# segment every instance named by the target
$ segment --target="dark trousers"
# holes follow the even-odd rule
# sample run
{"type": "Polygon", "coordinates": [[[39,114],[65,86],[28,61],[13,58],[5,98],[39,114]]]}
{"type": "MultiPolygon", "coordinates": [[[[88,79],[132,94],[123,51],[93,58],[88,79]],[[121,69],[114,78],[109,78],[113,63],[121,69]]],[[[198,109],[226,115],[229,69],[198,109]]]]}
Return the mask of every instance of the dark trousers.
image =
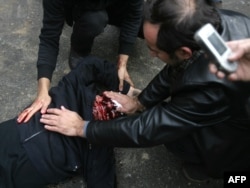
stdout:
{"type": "MultiPolygon", "coordinates": [[[[23,147],[20,141],[19,133],[17,127],[16,120],[12,119],[4,122],[0,124],[0,188],[42,188],[49,184],[39,173],[33,165],[27,156],[26,151],[23,147]]],[[[99,147],[91,146],[91,149],[86,147],[84,154],[83,165],[83,169],[84,177],[86,181],[88,188],[113,188],[116,186],[115,177],[115,164],[114,157],[113,148],[107,147],[99,147]]]]}
{"type": "MultiPolygon", "coordinates": [[[[4,122],[0,124],[0,188],[40,188],[44,187],[50,183],[45,180],[42,175],[38,172],[29,159],[20,141],[19,133],[16,126],[17,126],[15,118],[4,122]]],[[[84,177],[87,183],[88,188],[113,188],[116,186],[115,177],[115,164],[114,157],[113,148],[106,147],[102,147],[90,146],[93,148],[89,149],[85,149],[83,165],[84,177]]]]}
{"type": "MultiPolygon", "coordinates": [[[[128,7],[127,6],[126,1],[119,1],[118,4],[115,4],[109,7],[108,6],[106,10],[90,11],[81,11],[81,8],[77,7],[75,8],[74,13],[74,20],[73,31],[71,37],[71,47],[75,52],[81,56],[86,56],[90,54],[93,44],[95,37],[104,32],[104,29],[107,25],[108,24],[120,27],[121,24],[128,7]]],[[[137,36],[143,38],[142,29],[142,25],[137,36]]]]}
{"type": "Polygon", "coordinates": [[[201,159],[201,157],[197,150],[197,148],[195,148],[193,140],[189,137],[186,137],[170,143],[166,144],[165,145],[166,148],[176,156],[180,158],[182,160],[189,163],[200,164],[202,164],[203,163],[201,159]]]}
{"type": "Polygon", "coordinates": [[[105,147],[91,146],[91,148],[88,152],[87,156],[87,160],[84,160],[84,177],[86,181],[87,185],[88,188],[115,188],[116,186],[115,165],[115,161],[113,148],[109,147],[105,147]]]}
{"type": "Polygon", "coordinates": [[[27,156],[25,151],[20,142],[19,133],[17,129],[15,120],[13,119],[0,124],[0,182],[0,188],[42,188],[47,184],[39,174],[30,161],[27,156]]]}

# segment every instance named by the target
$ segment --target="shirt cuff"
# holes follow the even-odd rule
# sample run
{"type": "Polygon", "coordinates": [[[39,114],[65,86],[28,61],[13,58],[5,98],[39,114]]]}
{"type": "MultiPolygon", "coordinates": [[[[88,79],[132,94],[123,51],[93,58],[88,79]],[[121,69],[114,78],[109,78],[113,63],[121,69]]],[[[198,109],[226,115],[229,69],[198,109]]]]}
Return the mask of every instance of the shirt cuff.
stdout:
{"type": "Polygon", "coordinates": [[[86,133],[87,133],[86,130],[87,132],[87,127],[89,123],[89,121],[85,121],[85,123],[83,124],[85,124],[83,128],[83,137],[86,138],[87,138],[86,133]]]}

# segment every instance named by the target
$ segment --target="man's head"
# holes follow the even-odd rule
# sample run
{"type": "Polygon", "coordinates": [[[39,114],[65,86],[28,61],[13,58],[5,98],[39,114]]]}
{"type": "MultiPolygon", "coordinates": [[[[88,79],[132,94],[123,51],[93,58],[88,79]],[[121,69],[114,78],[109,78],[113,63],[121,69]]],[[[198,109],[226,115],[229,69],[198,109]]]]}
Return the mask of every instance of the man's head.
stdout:
{"type": "Polygon", "coordinates": [[[148,0],[145,5],[144,22],[144,36],[148,46],[152,55],[157,57],[169,64],[175,64],[176,61],[180,61],[188,59],[192,56],[192,52],[201,48],[199,46],[194,40],[193,37],[195,32],[203,25],[207,23],[211,23],[213,25],[218,29],[220,25],[220,19],[218,14],[215,8],[211,6],[207,0],[148,0]]]}
{"type": "Polygon", "coordinates": [[[117,112],[117,108],[119,104],[113,100],[112,100],[105,95],[103,94],[99,95],[96,95],[96,97],[93,106],[93,114],[94,120],[108,120],[116,118],[124,115],[124,114],[118,111],[117,112]]]}

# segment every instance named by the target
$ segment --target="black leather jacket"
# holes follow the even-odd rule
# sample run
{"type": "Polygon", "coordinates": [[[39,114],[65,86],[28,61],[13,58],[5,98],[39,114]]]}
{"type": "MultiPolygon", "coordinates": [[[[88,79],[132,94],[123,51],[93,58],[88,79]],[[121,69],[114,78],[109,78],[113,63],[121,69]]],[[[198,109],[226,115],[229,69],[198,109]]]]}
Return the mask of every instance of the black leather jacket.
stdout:
{"type": "MultiPolygon", "coordinates": [[[[140,102],[148,109],[141,114],[106,122],[89,122],[87,129],[87,139],[92,143],[103,145],[107,144],[120,147],[145,147],[176,142],[184,142],[188,141],[192,143],[190,149],[195,151],[200,159],[207,167],[208,171],[219,176],[226,170],[241,170],[250,169],[250,118],[248,115],[246,105],[250,92],[250,83],[236,82],[231,82],[219,79],[208,71],[208,65],[209,61],[201,54],[197,53],[195,58],[185,66],[175,69],[174,75],[171,67],[165,66],[161,72],[156,76],[142,92],[139,97],[140,102]],[[172,99],[168,102],[161,102],[170,97],[172,99]]],[[[250,19],[240,14],[230,11],[221,11],[222,26],[223,30],[221,34],[226,41],[250,37],[250,19]]]]}

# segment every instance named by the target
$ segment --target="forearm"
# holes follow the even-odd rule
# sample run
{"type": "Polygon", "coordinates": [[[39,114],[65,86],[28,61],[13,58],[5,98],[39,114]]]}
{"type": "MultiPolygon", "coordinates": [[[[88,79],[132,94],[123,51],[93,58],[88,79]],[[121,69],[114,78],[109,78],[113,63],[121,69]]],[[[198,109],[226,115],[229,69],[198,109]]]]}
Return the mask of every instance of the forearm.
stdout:
{"type": "Polygon", "coordinates": [[[126,68],[129,56],[124,54],[119,54],[118,57],[117,67],[118,69],[122,67],[125,67],[126,68]]]}
{"type": "Polygon", "coordinates": [[[132,0],[129,0],[128,2],[129,6],[126,17],[121,24],[120,39],[119,54],[125,54],[129,55],[136,40],[141,23],[142,19],[143,3],[145,1],[141,0],[136,1],[132,0]]]}
{"type": "Polygon", "coordinates": [[[165,66],[160,73],[156,75],[152,81],[148,84],[146,88],[144,88],[138,97],[138,99],[142,105],[143,104],[146,107],[148,108],[153,106],[166,99],[170,96],[170,79],[168,76],[168,68],[169,67],[165,66]]]}
{"type": "Polygon", "coordinates": [[[187,126],[187,122],[185,119],[176,117],[176,114],[173,114],[166,109],[161,105],[160,105],[143,112],[144,113],[139,114],[116,119],[109,121],[90,121],[87,127],[86,132],[86,136],[89,142],[94,144],[101,145],[109,145],[117,147],[146,147],[153,146],[166,143],[175,139],[186,133],[191,129],[195,128],[195,122],[193,127],[189,121],[189,126],[187,126]],[[177,129],[182,130],[180,135],[177,129]]]}
{"type": "Polygon", "coordinates": [[[50,80],[47,78],[40,78],[38,81],[38,88],[37,92],[38,90],[38,95],[41,94],[48,94],[50,87],[50,80]]]}
{"type": "Polygon", "coordinates": [[[45,77],[51,80],[52,74],[54,70],[56,65],[57,57],[59,50],[59,41],[62,30],[64,23],[64,17],[63,2],[60,0],[54,0],[53,3],[49,0],[43,0],[43,9],[44,11],[43,24],[39,38],[40,40],[38,55],[37,67],[38,71],[38,79],[45,77]]]}

